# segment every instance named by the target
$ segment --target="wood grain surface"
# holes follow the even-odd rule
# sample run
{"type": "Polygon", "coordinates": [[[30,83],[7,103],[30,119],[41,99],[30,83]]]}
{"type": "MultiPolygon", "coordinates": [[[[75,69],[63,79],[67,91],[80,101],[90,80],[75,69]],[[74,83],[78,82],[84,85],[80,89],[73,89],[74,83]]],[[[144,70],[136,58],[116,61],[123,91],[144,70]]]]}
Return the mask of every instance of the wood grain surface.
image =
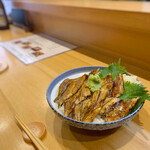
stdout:
{"type": "MultiPolygon", "coordinates": [[[[43,142],[50,150],[89,150],[93,149],[106,150],[112,150],[116,149],[121,150],[125,150],[129,149],[136,150],[149,150],[150,146],[150,102],[146,102],[144,106],[136,117],[132,121],[125,125],[121,127],[114,130],[99,132],[101,131],[91,131],[83,130],[75,128],[63,123],[54,113],[50,108],[47,102],[46,97],[46,91],[51,81],[57,76],[61,73],[70,69],[83,66],[98,65],[103,66],[107,66],[107,64],[93,57],[91,57],[80,52],[80,50],[86,51],[84,49],[80,49],[70,51],[38,62],[30,65],[25,65],[21,62],[18,59],[1,47],[0,48],[0,60],[6,61],[10,67],[6,71],[0,74],[0,149],[5,150],[33,150],[36,148],[24,142],[23,137],[22,139],[21,131],[16,124],[14,116],[16,111],[26,124],[35,121],[39,121],[45,124],[47,131],[45,138],[44,137],[43,142]]],[[[23,31],[12,26],[10,30],[0,31],[0,42],[28,35],[31,35],[31,33],[24,33],[23,31]]],[[[149,91],[150,89],[150,81],[140,77],[138,78],[149,91]]],[[[137,67],[126,64],[126,66],[130,66],[130,69],[138,72],[142,71],[137,67]]],[[[110,55],[105,59],[112,59],[110,55]]]]}
{"type": "Polygon", "coordinates": [[[44,4],[48,4],[59,5],[68,6],[83,7],[100,9],[117,10],[129,11],[142,12],[150,12],[150,3],[145,1],[137,1],[119,0],[101,0],[1,0],[4,2],[2,3],[7,3],[7,1],[24,2],[39,3],[44,4]]]}
{"type": "MultiPolygon", "coordinates": [[[[22,9],[27,11],[30,22],[31,22],[35,32],[42,32],[60,39],[80,46],[91,51],[98,51],[104,55],[112,55],[111,57],[115,59],[122,57],[123,61],[150,71],[150,51],[150,43],[149,45],[150,37],[150,30],[149,26],[150,22],[150,12],[145,10],[149,10],[149,2],[124,2],[100,1],[96,0],[92,1],[88,0],[86,1],[76,0],[78,1],[72,0],[71,1],[65,0],[62,1],[58,0],[54,1],[54,0],[47,1],[47,0],[42,1],[40,0],[20,0],[8,1],[6,0],[7,3],[11,3],[12,7],[22,9]]],[[[6,7],[7,10],[7,4],[6,7]]]]}

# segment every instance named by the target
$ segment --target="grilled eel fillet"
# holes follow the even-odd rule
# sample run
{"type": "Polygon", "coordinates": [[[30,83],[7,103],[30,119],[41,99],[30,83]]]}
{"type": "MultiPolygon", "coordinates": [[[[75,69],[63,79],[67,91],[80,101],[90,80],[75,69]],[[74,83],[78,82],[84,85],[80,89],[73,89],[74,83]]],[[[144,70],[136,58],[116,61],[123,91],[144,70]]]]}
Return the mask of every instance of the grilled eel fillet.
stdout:
{"type": "Polygon", "coordinates": [[[126,116],[130,110],[131,109],[133,108],[139,99],[140,98],[134,98],[130,100],[124,101],[118,98],[110,98],[109,102],[104,105],[100,112],[100,114],[105,121],[106,122],[108,122],[118,120],[126,116]]]}
{"type": "Polygon", "coordinates": [[[70,79],[66,79],[60,84],[59,89],[58,95],[55,99],[54,102],[58,101],[61,97],[64,92],[70,84],[72,80],[70,79]]]}
{"type": "Polygon", "coordinates": [[[82,121],[85,114],[88,112],[91,105],[91,101],[90,98],[88,98],[86,99],[78,104],[78,106],[77,104],[73,110],[72,114],[72,118],[79,121],[82,121]]]}
{"type": "MultiPolygon", "coordinates": [[[[85,109],[91,105],[91,102],[88,97],[92,95],[90,94],[92,94],[90,90],[87,86],[86,84],[87,84],[88,77],[84,82],[83,84],[76,94],[74,95],[66,101],[65,106],[64,112],[65,116],[68,116],[73,110],[72,117],[72,118],[77,120],[81,120],[82,117],[78,117],[81,116],[80,114],[82,114],[82,116],[84,116],[83,114],[86,114],[84,113],[88,111],[84,111],[88,109],[85,109]],[[84,101],[83,103],[81,102],[84,101]]],[[[95,74],[93,75],[98,74],[96,73],[100,70],[98,69],[96,69],[89,73],[88,78],[90,74],[95,74]]]]}
{"type": "Polygon", "coordinates": [[[67,116],[71,113],[75,106],[84,100],[89,96],[91,95],[91,93],[90,89],[86,86],[87,80],[85,80],[83,84],[76,94],[75,94],[70,98],[66,101],[64,108],[65,108],[64,111],[65,116],[67,116]]]}
{"type": "Polygon", "coordinates": [[[113,84],[112,93],[112,97],[117,97],[121,95],[124,91],[123,84],[123,75],[120,73],[114,80],[113,84]]]}
{"type": "Polygon", "coordinates": [[[111,75],[108,75],[107,77],[102,80],[102,85],[101,89],[98,90],[94,92],[91,100],[91,105],[88,113],[84,116],[82,121],[87,122],[93,122],[93,121],[95,118],[99,113],[101,109],[101,105],[102,106],[105,99],[109,94],[111,89],[112,89],[113,84],[112,80],[111,75]]]}
{"type": "Polygon", "coordinates": [[[84,75],[83,76],[73,80],[71,82],[67,87],[65,91],[63,93],[59,98],[58,101],[59,99],[58,107],[62,106],[62,105],[67,99],[71,97],[79,90],[83,83],[84,83],[85,79],[87,79],[87,75],[86,74],[84,75]]]}
{"type": "Polygon", "coordinates": [[[55,101],[59,101],[58,106],[59,104],[59,108],[64,103],[65,110],[64,111],[65,115],[68,116],[71,114],[73,119],[85,122],[93,122],[93,121],[98,114],[100,114],[103,119],[107,122],[117,120],[122,118],[126,116],[130,110],[130,109],[134,107],[139,98],[134,98],[130,100],[124,101],[117,97],[121,95],[124,91],[123,84],[123,78],[122,74],[120,74],[113,80],[112,81],[111,75],[106,76],[101,82],[102,85],[101,88],[93,93],[90,90],[86,85],[88,78],[90,74],[95,74],[100,70],[96,70],[92,71],[89,75],[83,75],[82,77],[74,79],[67,79],[63,81],[59,88],[59,92],[57,97],[56,97],[55,101]]]}
{"type": "MultiPolygon", "coordinates": [[[[122,94],[124,90],[123,87],[123,78],[122,74],[119,74],[115,79],[113,82],[113,86],[112,87],[111,81],[109,76],[106,77],[102,82],[103,85],[101,89],[101,92],[103,92],[103,98],[100,99],[102,100],[98,102],[101,102],[97,104],[96,107],[94,107],[92,111],[89,112],[87,116],[84,117],[83,121],[86,122],[92,122],[97,115],[100,114],[106,122],[117,120],[122,118],[126,116],[130,110],[130,109],[134,107],[136,103],[139,99],[140,98],[134,98],[130,100],[126,101],[124,101],[117,97],[122,94]],[[107,91],[108,93],[106,97],[106,95],[107,91]],[[104,97],[105,95],[105,99],[104,97]]],[[[96,92],[98,92],[97,90],[96,92]]]]}

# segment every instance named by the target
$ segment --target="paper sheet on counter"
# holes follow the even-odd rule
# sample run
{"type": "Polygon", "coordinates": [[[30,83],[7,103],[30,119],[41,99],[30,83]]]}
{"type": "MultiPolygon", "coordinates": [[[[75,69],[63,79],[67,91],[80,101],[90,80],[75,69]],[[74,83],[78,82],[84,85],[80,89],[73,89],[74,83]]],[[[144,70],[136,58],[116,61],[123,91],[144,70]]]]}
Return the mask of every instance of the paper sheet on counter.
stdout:
{"type": "Polygon", "coordinates": [[[71,44],[55,38],[42,34],[38,34],[40,35],[33,35],[17,39],[9,41],[3,43],[3,47],[6,49],[20,60],[25,64],[31,64],[33,63],[59,54],[77,48],[77,46],[71,44]]]}

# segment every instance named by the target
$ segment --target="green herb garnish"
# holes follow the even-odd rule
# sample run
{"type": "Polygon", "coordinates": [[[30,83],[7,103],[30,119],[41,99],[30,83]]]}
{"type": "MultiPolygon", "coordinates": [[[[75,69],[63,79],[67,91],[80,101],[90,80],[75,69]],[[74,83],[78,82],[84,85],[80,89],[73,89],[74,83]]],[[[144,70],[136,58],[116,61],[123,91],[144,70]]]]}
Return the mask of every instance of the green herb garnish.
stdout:
{"type": "Polygon", "coordinates": [[[114,79],[118,76],[118,74],[122,73],[123,74],[127,72],[125,68],[126,67],[121,66],[120,63],[120,58],[118,62],[119,63],[113,63],[111,64],[106,68],[102,70],[101,70],[99,74],[100,78],[104,78],[108,75],[111,74],[113,80],[114,79]]]}
{"type": "Polygon", "coordinates": [[[124,83],[124,89],[125,89],[123,94],[118,98],[121,98],[123,100],[128,100],[134,98],[140,97],[140,100],[144,101],[146,97],[149,101],[150,99],[150,93],[149,95],[147,90],[144,89],[147,89],[139,84],[135,83],[132,83],[128,81],[124,83]]]}
{"type": "Polygon", "coordinates": [[[146,89],[145,87],[141,86],[141,85],[136,83],[132,83],[128,81],[124,83],[124,89],[125,89],[123,94],[120,96],[119,97],[120,99],[125,100],[130,100],[130,99],[139,97],[140,98],[135,106],[131,111],[130,113],[134,112],[145,100],[149,100],[150,102],[150,95],[146,89]]]}
{"type": "Polygon", "coordinates": [[[101,80],[98,74],[95,75],[91,74],[88,79],[87,84],[87,86],[92,90],[90,91],[94,92],[100,88],[101,88],[101,80]]]}

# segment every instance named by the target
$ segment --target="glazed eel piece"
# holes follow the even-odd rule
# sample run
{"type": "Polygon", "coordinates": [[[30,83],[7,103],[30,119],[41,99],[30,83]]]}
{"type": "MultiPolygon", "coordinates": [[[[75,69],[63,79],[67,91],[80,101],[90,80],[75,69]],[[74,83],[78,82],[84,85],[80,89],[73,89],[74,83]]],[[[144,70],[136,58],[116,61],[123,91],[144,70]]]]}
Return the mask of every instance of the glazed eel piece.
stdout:
{"type": "Polygon", "coordinates": [[[90,110],[84,117],[82,121],[87,122],[93,122],[93,121],[96,117],[99,114],[104,116],[102,112],[105,111],[103,112],[107,113],[106,109],[104,109],[108,107],[109,106],[111,110],[112,109],[114,104],[118,103],[118,101],[121,101],[116,98],[116,97],[122,94],[124,90],[123,87],[123,78],[122,74],[119,74],[113,81],[111,75],[107,75],[104,79],[103,78],[101,82],[102,86],[101,89],[97,91],[93,94],[92,103],[90,110]],[[112,105],[108,105],[109,104],[110,104],[112,105]],[[111,97],[113,98],[110,98],[111,97]]]}
{"type": "Polygon", "coordinates": [[[104,106],[100,112],[100,114],[105,121],[106,122],[108,122],[118,120],[126,116],[131,109],[133,108],[139,99],[140,98],[134,98],[130,100],[124,101],[118,98],[113,98],[105,105],[104,106]]]}
{"type": "Polygon", "coordinates": [[[83,101],[76,105],[75,106],[72,113],[72,118],[76,120],[81,121],[83,120],[83,118],[87,112],[88,112],[91,105],[91,99],[89,98],[85,99],[83,101]]]}
{"type": "Polygon", "coordinates": [[[64,92],[59,99],[58,107],[62,106],[62,105],[66,100],[74,95],[80,88],[84,82],[87,78],[87,75],[86,74],[76,79],[72,80],[68,87],[67,88],[64,92]]]}
{"type": "MultiPolygon", "coordinates": [[[[82,101],[86,100],[87,98],[88,97],[92,95],[90,94],[92,94],[90,90],[87,86],[87,81],[90,74],[93,74],[94,75],[98,73],[99,69],[95,69],[97,70],[93,70],[92,73],[91,71],[85,80],[81,87],[73,96],[66,100],[64,108],[64,112],[65,116],[68,116],[74,109],[76,106],[76,109],[74,110],[77,110],[77,109],[82,101]]],[[[74,111],[72,115],[73,118],[77,120],[79,120],[76,118],[80,118],[75,116],[79,116],[78,114],[80,111],[74,111]]],[[[83,106],[82,108],[84,109],[83,106]]]]}
{"type": "Polygon", "coordinates": [[[106,122],[117,120],[122,118],[126,116],[130,110],[134,107],[139,98],[134,98],[130,100],[124,101],[117,97],[119,96],[124,92],[123,83],[123,78],[122,74],[120,74],[113,80],[112,81],[111,75],[106,76],[101,82],[102,85],[101,88],[93,93],[90,90],[87,86],[87,81],[90,74],[95,74],[99,71],[98,69],[93,71],[88,75],[84,75],[78,78],[74,79],[65,79],[61,84],[59,88],[59,92],[58,95],[54,101],[58,101],[58,105],[59,107],[63,105],[64,103],[64,113],[67,117],[71,114],[73,119],[85,122],[93,122],[97,115],[100,115],[105,121],[106,122]]]}
{"type": "Polygon", "coordinates": [[[71,97],[65,102],[64,111],[65,116],[67,116],[73,111],[74,107],[80,103],[84,100],[89,96],[91,95],[91,93],[90,89],[86,86],[87,80],[85,80],[83,84],[76,94],[75,94],[71,97]]]}
{"type": "Polygon", "coordinates": [[[70,84],[72,81],[73,80],[66,78],[68,79],[66,79],[60,84],[59,88],[58,95],[55,99],[54,102],[58,101],[61,97],[64,92],[70,84]]]}
{"type": "Polygon", "coordinates": [[[82,121],[87,122],[93,122],[93,121],[95,118],[99,113],[101,109],[101,107],[107,96],[109,96],[110,91],[112,88],[113,84],[112,80],[111,75],[106,76],[102,81],[102,85],[101,89],[98,90],[94,92],[91,100],[91,105],[89,111],[90,112],[86,112],[88,113],[84,115],[86,116],[84,116],[82,121]]]}

